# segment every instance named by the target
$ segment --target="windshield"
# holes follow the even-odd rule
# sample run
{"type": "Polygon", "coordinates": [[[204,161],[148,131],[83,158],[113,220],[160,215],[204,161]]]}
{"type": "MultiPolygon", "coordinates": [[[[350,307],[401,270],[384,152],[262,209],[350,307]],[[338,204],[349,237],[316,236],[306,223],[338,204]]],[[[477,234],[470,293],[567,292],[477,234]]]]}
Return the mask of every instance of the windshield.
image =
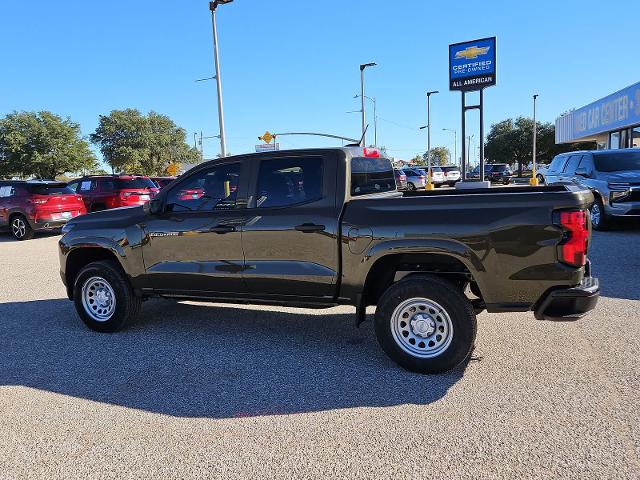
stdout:
{"type": "Polygon", "coordinates": [[[34,184],[28,185],[28,191],[33,194],[42,195],[51,195],[74,194],[73,190],[65,184],[61,183],[62,184],[34,184]]]}
{"type": "Polygon", "coordinates": [[[150,179],[143,177],[138,178],[124,179],[117,179],[116,184],[118,190],[125,189],[136,189],[157,188],[156,184],[150,179]]]}
{"type": "Polygon", "coordinates": [[[625,151],[623,152],[619,152],[603,154],[598,154],[594,155],[595,166],[597,171],[604,172],[609,172],[631,170],[640,170],[640,152],[625,151]]]}
{"type": "Polygon", "coordinates": [[[355,196],[373,193],[378,193],[396,190],[396,184],[393,169],[390,160],[386,158],[358,158],[351,158],[351,194],[355,196]]]}

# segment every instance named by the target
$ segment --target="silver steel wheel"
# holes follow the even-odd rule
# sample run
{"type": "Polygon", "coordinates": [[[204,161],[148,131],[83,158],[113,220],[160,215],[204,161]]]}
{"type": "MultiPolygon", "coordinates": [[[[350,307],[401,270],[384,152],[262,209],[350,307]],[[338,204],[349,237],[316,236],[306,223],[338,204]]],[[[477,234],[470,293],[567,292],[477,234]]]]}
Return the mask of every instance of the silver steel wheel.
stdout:
{"type": "Polygon", "coordinates": [[[82,290],[82,303],[86,313],[94,320],[98,322],[103,322],[109,320],[115,311],[116,301],[114,290],[106,280],[100,277],[91,277],[85,281],[82,290]]]}
{"type": "Polygon", "coordinates": [[[18,238],[22,238],[25,236],[26,232],[26,225],[24,221],[21,217],[17,217],[12,221],[11,225],[12,231],[15,237],[18,238]]]}
{"type": "Polygon", "coordinates": [[[592,225],[597,226],[595,227],[599,226],[601,219],[601,214],[602,214],[599,203],[598,204],[597,202],[592,205],[590,213],[592,225]]]}
{"type": "Polygon", "coordinates": [[[443,353],[450,346],[453,336],[453,326],[450,316],[442,306],[432,300],[425,298],[411,298],[403,302],[396,307],[391,317],[391,328],[394,339],[401,349],[412,356],[420,358],[433,358],[443,353]]]}

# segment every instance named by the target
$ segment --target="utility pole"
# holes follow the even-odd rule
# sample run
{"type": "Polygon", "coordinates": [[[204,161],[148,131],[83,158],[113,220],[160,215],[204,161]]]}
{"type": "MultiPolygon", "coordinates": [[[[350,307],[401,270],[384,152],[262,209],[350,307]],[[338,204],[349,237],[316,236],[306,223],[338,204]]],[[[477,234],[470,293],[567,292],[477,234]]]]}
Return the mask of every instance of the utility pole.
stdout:
{"type": "Polygon", "coordinates": [[[368,67],[376,66],[377,64],[373,62],[368,63],[359,65],[360,71],[361,93],[360,95],[361,99],[361,108],[362,116],[361,114],[362,132],[362,146],[366,146],[366,124],[365,101],[364,73],[364,70],[368,67]]]}
{"type": "Polygon", "coordinates": [[[222,91],[218,47],[218,42],[216,24],[216,10],[218,5],[230,3],[234,0],[216,0],[209,2],[212,20],[213,42],[214,52],[215,75],[217,90],[219,125],[221,152],[222,157],[226,157],[226,143],[223,106],[222,91]]]}
{"type": "Polygon", "coordinates": [[[532,173],[532,177],[530,180],[530,184],[533,186],[537,186],[538,182],[536,168],[536,157],[537,135],[536,108],[536,101],[539,94],[534,94],[533,97],[533,150],[532,173]]]}
{"type": "Polygon", "coordinates": [[[430,111],[430,95],[439,93],[439,91],[429,91],[426,93],[427,97],[427,144],[428,174],[427,179],[426,190],[433,190],[434,188],[432,181],[432,171],[431,148],[431,136],[430,134],[431,130],[430,111]]]}
{"type": "MultiPolygon", "coordinates": [[[[473,135],[467,136],[468,141],[467,144],[466,164],[470,167],[470,155],[471,143],[473,138],[475,134],[471,134],[473,135]]],[[[484,180],[484,172],[479,172],[479,178],[481,181],[484,180]]],[[[464,156],[464,151],[463,154],[464,156]]]]}

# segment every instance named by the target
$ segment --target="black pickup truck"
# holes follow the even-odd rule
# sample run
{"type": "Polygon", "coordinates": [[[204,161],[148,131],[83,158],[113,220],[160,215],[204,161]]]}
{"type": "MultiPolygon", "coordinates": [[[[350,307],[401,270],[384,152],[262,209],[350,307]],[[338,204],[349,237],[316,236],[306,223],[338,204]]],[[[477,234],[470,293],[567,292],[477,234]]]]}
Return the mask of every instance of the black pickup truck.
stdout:
{"type": "Polygon", "coordinates": [[[139,313],[143,299],[153,297],[320,308],[344,304],[356,306],[356,324],[363,322],[367,305],[376,305],[375,330],[380,345],[389,356],[405,368],[424,373],[444,372],[463,362],[472,351],[476,334],[476,314],[485,309],[489,312],[533,311],[537,319],[574,319],[593,309],[600,292],[586,256],[592,227],[586,211],[594,199],[590,192],[571,185],[436,191],[397,192],[391,161],[375,149],[347,147],[343,148],[281,151],[230,157],[201,164],[180,177],[145,206],[110,210],[79,217],[66,224],[59,245],[61,276],[82,320],[93,330],[110,332],[122,329],[139,313]]]}

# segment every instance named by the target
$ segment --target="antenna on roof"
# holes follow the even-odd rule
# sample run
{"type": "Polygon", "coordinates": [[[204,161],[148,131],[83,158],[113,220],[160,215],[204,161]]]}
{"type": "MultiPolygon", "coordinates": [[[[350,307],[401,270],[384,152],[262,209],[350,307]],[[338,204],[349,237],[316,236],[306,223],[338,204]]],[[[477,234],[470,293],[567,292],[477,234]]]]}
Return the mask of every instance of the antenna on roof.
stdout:
{"type": "Polygon", "coordinates": [[[369,124],[368,123],[365,127],[358,145],[361,147],[365,147],[364,142],[365,136],[369,126],[369,124]]]}

